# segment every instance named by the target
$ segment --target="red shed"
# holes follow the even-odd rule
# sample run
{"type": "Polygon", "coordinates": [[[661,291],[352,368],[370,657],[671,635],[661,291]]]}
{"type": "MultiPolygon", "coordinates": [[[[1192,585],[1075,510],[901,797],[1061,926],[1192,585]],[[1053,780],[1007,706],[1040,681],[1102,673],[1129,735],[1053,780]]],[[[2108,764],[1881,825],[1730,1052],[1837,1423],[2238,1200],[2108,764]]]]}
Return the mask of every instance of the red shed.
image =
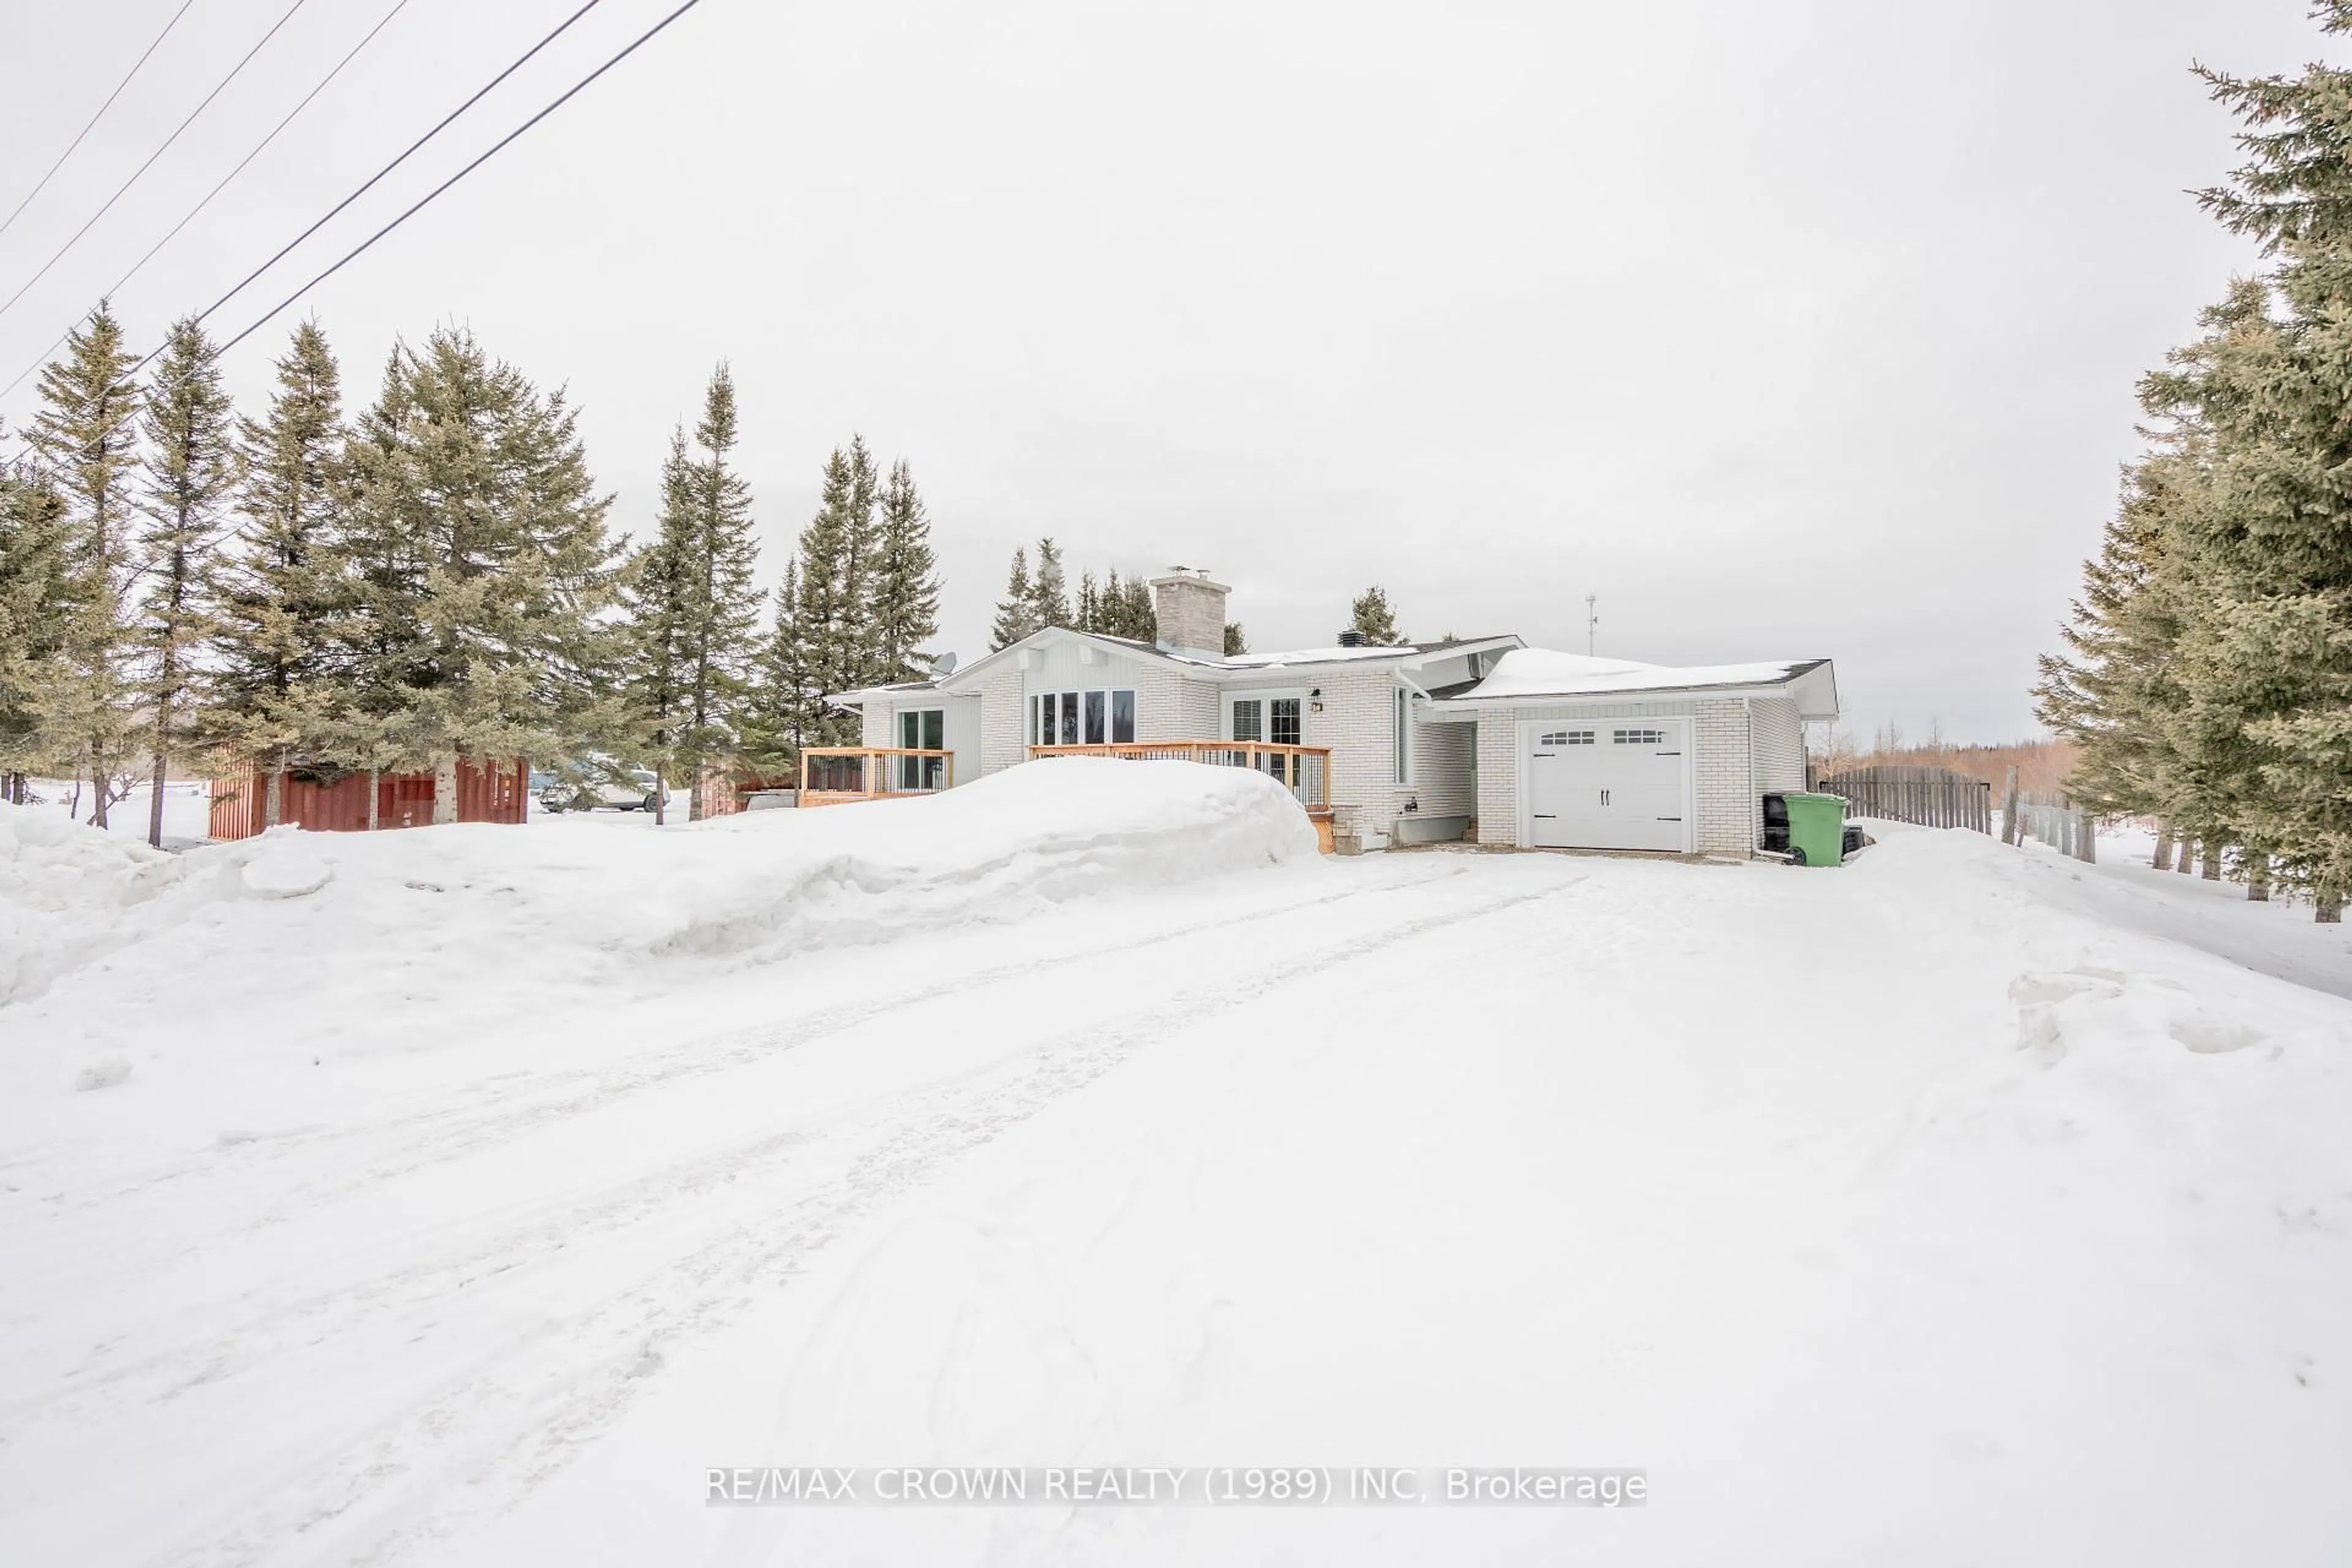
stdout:
{"type": "MultiPolygon", "coordinates": [[[[364,831],[368,826],[368,774],[350,773],[329,784],[289,771],[281,786],[281,823],[316,831],[364,831]]],[[[488,768],[461,758],[457,770],[457,821],[474,823],[522,824],[528,816],[528,763],[521,760],[488,768]]],[[[212,781],[208,834],[215,840],[241,839],[262,832],[268,775],[257,769],[246,777],[212,781]]],[[[378,826],[386,828],[425,826],[432,821],[436,787],[432,773],[385,774],[378,777],[378,826]]]]}

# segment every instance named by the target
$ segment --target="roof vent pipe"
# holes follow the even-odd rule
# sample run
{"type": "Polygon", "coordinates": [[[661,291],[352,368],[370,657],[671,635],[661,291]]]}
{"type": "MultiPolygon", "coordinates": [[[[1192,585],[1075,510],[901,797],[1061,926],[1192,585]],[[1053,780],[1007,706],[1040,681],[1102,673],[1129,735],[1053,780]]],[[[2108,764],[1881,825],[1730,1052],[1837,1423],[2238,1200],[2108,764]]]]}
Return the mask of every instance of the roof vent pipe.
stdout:
{"type": "Polygon", "coordinates": [[[1360,630],[1347,629],[1337,634],[1338,647],[1354,648],[1365,646],[1364,635],[1360,630]]]}

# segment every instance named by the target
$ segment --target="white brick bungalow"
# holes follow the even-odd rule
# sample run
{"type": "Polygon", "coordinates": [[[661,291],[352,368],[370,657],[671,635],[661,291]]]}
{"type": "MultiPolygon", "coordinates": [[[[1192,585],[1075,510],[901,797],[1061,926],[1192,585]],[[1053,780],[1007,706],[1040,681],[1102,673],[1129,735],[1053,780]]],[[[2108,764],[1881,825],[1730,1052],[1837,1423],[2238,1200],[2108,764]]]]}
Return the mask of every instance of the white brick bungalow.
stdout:
{"type": "Polygon", "coordinates": [[[832,695],[830,700],[864,715],[860,781],[843,793],[877,795],[944,787],[1066,750],[1180,756],[1258,767],[1286,779],[1316,816],[1330,816],[1370,847],[1474,837],[1485,846],[1745,853],[1759,842],[1761,793],[1804,785],[1802,722],[1836,715],[1834,677],[1826,659],[1682,670],[1531,649],[1514,635],[1393,647],[1350,646],[1228,657],[1221,653],[1228,589],[1198,573],[1154,579],[1158,645],[1052,627],[934,679],[832,695]]]}

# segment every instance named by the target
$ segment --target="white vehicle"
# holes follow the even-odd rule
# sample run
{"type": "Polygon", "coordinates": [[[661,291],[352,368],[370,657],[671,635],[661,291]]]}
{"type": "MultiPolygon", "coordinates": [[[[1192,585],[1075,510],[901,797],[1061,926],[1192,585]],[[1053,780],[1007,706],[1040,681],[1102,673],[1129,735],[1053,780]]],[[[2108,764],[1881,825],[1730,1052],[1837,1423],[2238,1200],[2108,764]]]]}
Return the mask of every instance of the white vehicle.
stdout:
{"type": "Polygon", "coordinates": [[[558,777],[539,792],[540,805],[550,813],[593,810],[601,807],[653,812],[668,798],[667,788],[653,771],[640,768],[614,772],[599,770],[592,764],[583,770],[586,776],[579,783],[558,777]]]}

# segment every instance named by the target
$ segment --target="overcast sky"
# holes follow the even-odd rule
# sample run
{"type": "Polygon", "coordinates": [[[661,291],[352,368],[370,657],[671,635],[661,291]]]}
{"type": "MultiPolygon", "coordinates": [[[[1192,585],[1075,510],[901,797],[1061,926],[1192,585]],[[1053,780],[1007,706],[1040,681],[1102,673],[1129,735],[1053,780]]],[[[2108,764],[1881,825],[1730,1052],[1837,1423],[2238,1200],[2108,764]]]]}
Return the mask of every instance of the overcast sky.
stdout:
{"type": "MultiPolygon", "coordinates": [[[[929,502],[947,586],[941,648],[977,655],[1014,544],[1050,532],[1076,569],[1212,567],[1257,648],[1326,643],[1365,584],[1385,584],[1412,634],[1507,632],[1580,650],[1585,594],[1599,595],[1601,651],[1667,663],[1833,656],[1852,723],[1996,741],[2032,731],[2028,689],[2135,445],[2133,384],[2254,258],[2182,195],[2231,165],[2230,122],[2187,72],[2192,58],[2245,72],[2290,68],[2321,50],[2301,0],[2000,0],[1938,7],[1875,0],[1424,5],[1364,5],[708,1],[309,299],[362,401],[394,338],[452,321],[582,405],[589,456],[625,526],[643,524],[666,438],[721,355],[734,362],[771,580],[813,504],[821,460],[853,431],[912,466],[929,502]]],[[[140,347],[246,273],[578,5],[575,0],[411,0],[374,42],[116,301],[140,347]]],[[[50,275],[0,317],[0,383],[33,360],[392,7],[393,0],[308,0],[249,68],[50,275]]],[[[181,0],[5,0],[0,6],[0,213],[16,205],[181,0]]],[[[197,0],[146,70],[0,244],[4,299],[135,168],[292,0],[197,0]]],[[[676,0],[604,0],[579,26],[209,325],[234,332],[671,8],[676,0]]],[[[232,356],[232,388],[256,407],[296,311],[232,356]]],[[[0,403],[12,430],[31,412],[30,381],[0,403]]]]}

